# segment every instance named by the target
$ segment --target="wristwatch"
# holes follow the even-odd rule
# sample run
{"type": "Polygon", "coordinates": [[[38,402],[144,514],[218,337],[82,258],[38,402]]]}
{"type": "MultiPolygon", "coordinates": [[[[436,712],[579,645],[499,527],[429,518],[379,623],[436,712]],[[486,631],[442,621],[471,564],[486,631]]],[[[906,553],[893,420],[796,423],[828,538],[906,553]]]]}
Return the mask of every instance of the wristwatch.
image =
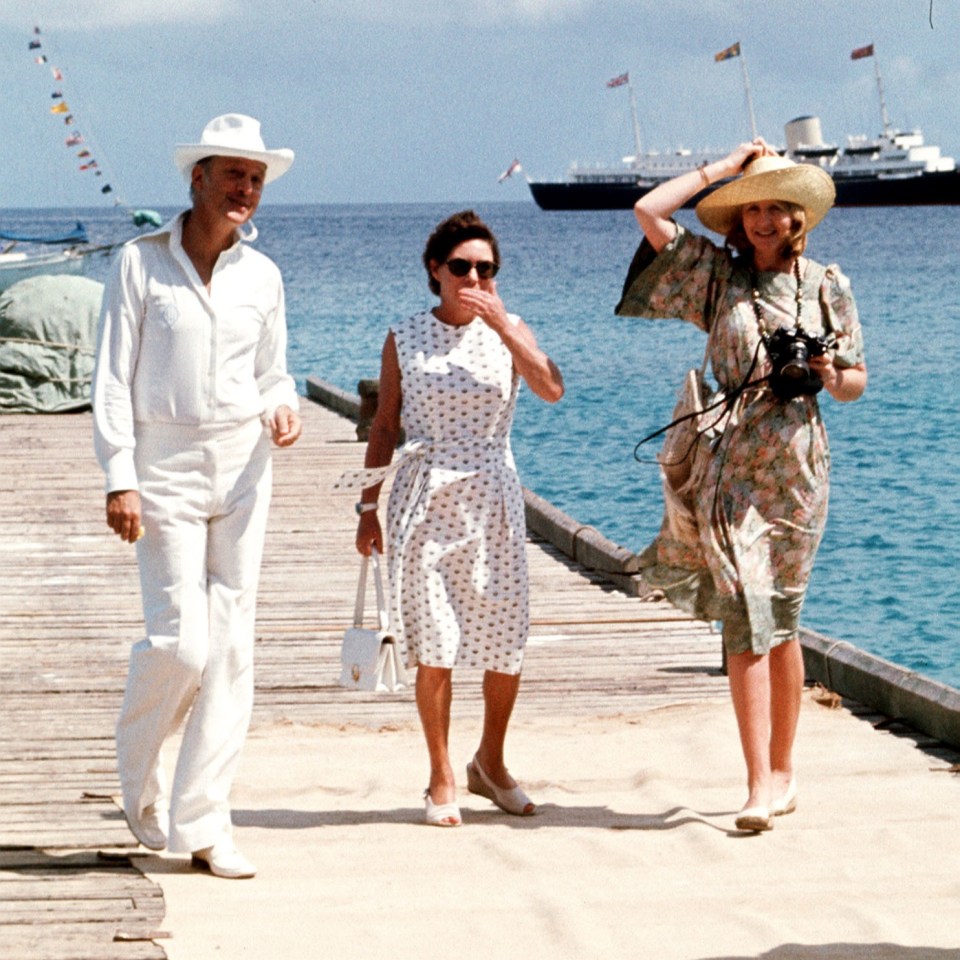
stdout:
{"type": "Polygon", "coordinates": [[[377,510],[378,506],[377,502],[368,502],[366,503],[361,501],[355,504],[355,510],[358,516],[364,513],[377,510]]]}

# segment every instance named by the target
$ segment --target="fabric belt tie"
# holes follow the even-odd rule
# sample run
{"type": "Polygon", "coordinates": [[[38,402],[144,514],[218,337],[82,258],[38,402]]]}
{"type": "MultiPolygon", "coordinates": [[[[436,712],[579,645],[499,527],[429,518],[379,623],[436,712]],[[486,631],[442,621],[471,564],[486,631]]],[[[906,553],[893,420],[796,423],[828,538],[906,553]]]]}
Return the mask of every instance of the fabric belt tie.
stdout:
{"type": "MultiPolygon", "coordinates": [[[[440,490],[484,470],[499,474],[513,460],[508,460],[509,447],[504,440],[485,438],[446,440],[434,440],[419,438],[407,442],[389,466],[345,471],[335,483],[335,490],[365,489],[383,481],[394,472],[408,465],[415,471],[398,515],[389,520],[395,539],[388,550],[395,616],[400,612],[395,607],[403,591],[404,565],[407,545],[416,528],[426,520],[434,496],[440,490]]],[[[487,588],[478,584],[479,593],[487,596],[487,588]]]]}
{"type": "Polygon", "coordinates": [[[426,438],[417,438],[406,442],[390,465],[345,471],[334,484],[334,489],[341,490],[365,489],[381,483],[406,464],[418,462],[418,469],[433,474],[432,486],[436,488],[488,469],[500,470],[505,460],[507,445],[501,440],[487,438],[444,440],[433,440],[426,438]]]}

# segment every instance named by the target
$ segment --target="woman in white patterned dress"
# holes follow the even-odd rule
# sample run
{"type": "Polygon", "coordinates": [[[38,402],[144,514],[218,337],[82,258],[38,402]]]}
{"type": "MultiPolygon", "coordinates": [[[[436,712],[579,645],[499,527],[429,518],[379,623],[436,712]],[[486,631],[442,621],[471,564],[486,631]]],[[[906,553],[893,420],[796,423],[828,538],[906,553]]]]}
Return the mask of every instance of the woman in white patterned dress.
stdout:
{"type": "MultiPolygon", "coordinates": [[[[378,407],[370,432],[364,467],[379,468],[391,464],[403,420],[407,442],[402,450],[387,509],[388,551],[394,626],[410,664],[417,663],[416,700],[430,758],[430,782],[424,794],[427,824],[456,827],[461,821],[448,746],[453,666],[482,667],[485,714],[481,742],[467,769],[468,789],[491,800],[510,814],[531,815],[536,808],[509,773],[504,762],[504,739],[517,692],[529,623],[523,496],[510,448],[509,436],[521,377],[537,396],[554,403],[563,395],[563,381],[557,366],[540,350],[528,325],[505,309],[494,280],[501,259],[494,233],[471,211],[462,211],[439,224],[427,242],[423,257],[431,290],[440,297],[440,304],[391,328],[383,348],[378,407]]],[[[381,483],[363,489],[356,543],[362,555],[385,546],[376,507],[381,483]]]]}

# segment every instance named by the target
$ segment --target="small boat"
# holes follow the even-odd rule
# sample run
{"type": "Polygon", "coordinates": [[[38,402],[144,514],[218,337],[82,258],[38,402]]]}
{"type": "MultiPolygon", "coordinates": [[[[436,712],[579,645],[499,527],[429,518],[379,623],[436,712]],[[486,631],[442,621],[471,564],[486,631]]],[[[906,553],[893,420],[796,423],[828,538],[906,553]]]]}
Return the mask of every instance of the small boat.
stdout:
{"type": "Polygon", "coordinates": [[[36,236],[0,231],[0,240],[13,243],[24,242],[47,245],[85,244],[89,241],[86,229],[82,222],[78,221],[72,229],[63,233],[51,235],[36,236]]]}
{"type": "Polygon", "coordinates": [[[25,278],[42,275],[59,274],[81,274],[84,268],[84,258],[98,248],[89,247],[86,229],[79,220],[73,229],[56,235],[36,236],[0,231],[0,240],[7,243],[0,252],[0,291],[25,278]],[[16,249],[19,243],[27,243],[38,248],[36,252],[16,249]],[[50,251],[42,248],[52,245],[64,245],[64,250],[50,251]]]}
{"type": "Polygon", "coordinates": [[[74,249],[68,249],[62,251],[32,254],[17,251],[0,253],[0,292],[20,281],[33,276],[56,274],[83,274],[85,251],[74,249]]]}
{"type": "MultiPolygon", "coordinates": [[[[824,142],[819,117],[799,116],[784,125],[786,144],[779,152],[797,162],[817,164],[832,176],[837,191],[836,206],[960,205],[960,172],[953,157],[943,156],[938,146],[927,145],[920,130],[898,131],[891,126],[884,102],[882,80],[877,66],[876,77],[881,109],[882,133],[873,139],[861,135],[848,137],[843,147],[824,142]]],[[[526,179],[535,202],[544,210],[578,210],[625,209],[658,184],[722,157],[726,152],[681,150],[665,153],[641,150],[633,87],[629,89],[637,151],[616,166],[572,164],[563,178],[555,180],[526,179]]],[[[875,57],[872,45],[854,51],[852,58],[875,57]]],[[[716,57],[743,57],[739,43],[716,57]]],[[[692,208],[709,190],[703,190],[685,205],[692,208]]],[[[629,86],[628,74],[610,83],[629,86]]],[[[751,103],[750,118],[754,137],[756,132],[751,103]]],[[[750,105],[749,88],[744,70],[747,101],[750,105]]]]}
{"type": "Polygon", "coordinates": [[[0,231],[0,239],[8,243],[0,252],[0,291],[28,277],[38,277],[46,274],[83,273],[84,257],[98,248],[89,247],[86,228],[78,221],[72,230],[54,235],[36,236],[0,231]],[[36,252],[15,249],[18,243],[27,243],[39,248],[36,252]],[[64,250],[47,251],[42,247],[64,245],[64,250]]]}

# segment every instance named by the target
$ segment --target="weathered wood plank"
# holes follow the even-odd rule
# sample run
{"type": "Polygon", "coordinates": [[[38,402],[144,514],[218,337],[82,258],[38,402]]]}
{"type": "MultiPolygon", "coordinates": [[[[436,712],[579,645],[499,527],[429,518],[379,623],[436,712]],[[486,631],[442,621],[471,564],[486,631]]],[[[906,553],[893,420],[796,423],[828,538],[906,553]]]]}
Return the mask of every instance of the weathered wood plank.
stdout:
{"type": "Polygon", "coordinates": [[[139,872],[126,880],[110,876],[109,891],[105,891],[103,882],[106,871],[95,874],[86,871],[72,873],[61,870],[45,870],[35,869],[24,877],[14,873],[0,874],[0,899],[6,911],[13,902],[31,903],[39,901],[64,898],[78,901],[87,900],[108,900],[119,899],[146,904],[148,900],[154,900],[158,903],[157,909],[162,910],[162,893],[158,890],[150,898],[141,894],[142,881],[139,872]]]}
{"type": "MultiPolygon", "coordinates": [[[[66,894],[53,899],[49,897],[28,899],[24,897],[14,900],[0,900],[0,925],[15,923],[81,923],[120,919],[122,923],[129,922],[137,908],[132,897],[128,896],[89,898],[76,898],[66,894]]],[[[162,918],[162,908],[159,912],[162,918]]]]}
{"type": "Polygon", "coordinates": [[[0,955],[5,960],[165,960],[167,953],[148,936],[155,931],[144,929],[141,935],[142,939],[125,941],[116,939],[120,932],[113,929],[113,924],[65,923],[40,926],[24,925],[0,928],[0,955]]]}
{"type": "Polygon", "coordinates": [[[163,960],[165,953],[153,940],[160,932],[164,911],[162,890],[133,867],[129,859],[122,857],[102,858],[94,851],[43,850],[35,847],[27,850],[0,849],[0,955],[6,960],[146,960],[163,960]],[[121,941],[116,937],[129,935],[138,939],[121,941]]]}

